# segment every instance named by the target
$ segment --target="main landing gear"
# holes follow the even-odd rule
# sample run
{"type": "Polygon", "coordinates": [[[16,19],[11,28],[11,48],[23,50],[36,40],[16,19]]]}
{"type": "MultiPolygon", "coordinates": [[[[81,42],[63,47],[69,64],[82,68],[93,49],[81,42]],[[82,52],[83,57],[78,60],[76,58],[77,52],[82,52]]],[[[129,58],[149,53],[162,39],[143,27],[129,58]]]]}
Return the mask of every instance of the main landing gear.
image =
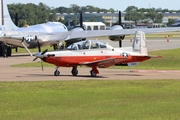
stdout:
{"type": "MultiPolygon", "coordinates": [[[[71,72],[73,76],[77,76],[78,73],[77,66],[75,66],[73,67],[71,72]]],[[[59,76],[60,75],[60,71],[57,69],[60,67],[57,66],[55,71],[54,72],[54,76],[59,76]]]]}
{"type": "MultiPolygon", "coordinates": [[[[92,71],[91,69],[90,73],[92,77],[96,77],[97,75],[98,73],[99,75],[99,72],[96,67],[92,67],[92,71]]],[[[77,76],[78,74],[77,66],[74,66],[71,71],[71,72],[73,76],[77,76]]],[[[54,76],[59,76],[60,75],[60,71],[57,69],[60,67],[57,66],[55,71],[54,72],[54,76]]]]}
{"type": "Polygon", "coordinates": [[[75,66],[73,67],[71,72],[73,76],[77,76],[78,73],[77,66],[75,66]]]}
{"type": "Polygon", "coordinates": [[[91,69],[90,73],[92,77],[96,77],[97,74],[99,74],[99,72],[96,67],[92,67],[92,71],[91,69]]]}

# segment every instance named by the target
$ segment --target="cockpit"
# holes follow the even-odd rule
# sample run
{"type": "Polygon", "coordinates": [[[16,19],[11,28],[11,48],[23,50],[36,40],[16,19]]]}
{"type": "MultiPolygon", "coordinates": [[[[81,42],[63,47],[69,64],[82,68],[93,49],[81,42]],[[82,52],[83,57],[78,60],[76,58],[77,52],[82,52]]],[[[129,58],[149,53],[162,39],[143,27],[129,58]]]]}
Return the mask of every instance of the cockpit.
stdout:
{"type": "Polygon", "coordinates": [[[102,42],[95,40],[84,40],[86,41],[82,41],[74,43],[67,47],[68,50],[74,50],[89,49],[93,49],[106,48],[106,44],[102,42]]]}

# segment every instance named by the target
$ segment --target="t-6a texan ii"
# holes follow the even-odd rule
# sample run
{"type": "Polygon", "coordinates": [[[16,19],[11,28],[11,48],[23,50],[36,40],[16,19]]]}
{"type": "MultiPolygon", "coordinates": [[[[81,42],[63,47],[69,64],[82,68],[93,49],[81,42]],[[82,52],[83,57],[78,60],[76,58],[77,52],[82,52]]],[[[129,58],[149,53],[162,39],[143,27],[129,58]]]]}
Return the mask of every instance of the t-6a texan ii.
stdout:
{"type": "Polygon", "coordinates": [[[60,75],[60,71],[57,69],[60,67],[72,67],[72,68],[71,72],[74,77],[78,74],[78,69],[77,71],[78,66],[87,66],[92,68],[90,72],[91,76],[95,77],[99,72],[97,68],[106,68],[117,64],[120,65],[126,65],[133,66],[137,65],[141,62],[149,59],[153,57],[158,58],[161,56],[149,56],[147,51],[146,40],[144,32],[140,31],[137,31],[135,35],[133,43],[131,47],[114,48],[106,43],[107,44],[94,40],[87,40],[79,42],[74,43],[67,48],[67,50],[60,50],[50,51],[46,50],[42,52],[39,52],[35,54],[36,58],[35,57],[34,61],[38,58],[39,58],[45,62],[56,65],[56,69],[54,72],[55,77],[60,75]]]}

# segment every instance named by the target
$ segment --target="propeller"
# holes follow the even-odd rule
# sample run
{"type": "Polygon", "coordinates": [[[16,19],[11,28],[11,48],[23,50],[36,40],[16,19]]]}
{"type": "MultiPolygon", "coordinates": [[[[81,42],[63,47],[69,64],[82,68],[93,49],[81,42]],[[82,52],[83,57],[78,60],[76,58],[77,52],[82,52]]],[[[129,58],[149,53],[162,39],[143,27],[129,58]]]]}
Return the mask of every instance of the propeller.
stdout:
{"type": "MultiPolygon", "coordinates": [[[[121,11],[119,11],[119,25],[123,27],[121,17],[121,11]]],[[[122,47],[122,40],[119,40],[119,47],[122,47]]]]}
{"type": "Polygon", "coordinates": [[[35,54],[37,55],[34,55],[37,57],[32,60],[35,61],[39,58],[41,58],[41,64],[42,70],[42,72],[44,67],[43,66],[42,58],[41,57],[49,50],[47,49],[45,49],[42,53],[41,51],[41,47],[39,41],[37,39],[37,36],[35,36],[35,40],[37,40],[37,45],[38,49],[39,52],[35,54]]]}
{"type": "Polygon", "coordinates": [[[38,51],[41,52],[41,49],[39,41],[37,39],[37,43],[38,51]]]}
{"type": "Polygon", "coordinates": [[[79,18],[80,26],[83,30],[84,29],[83,25],[83,21],[82,12],[80,12],[80,20],[79,18]]]}
{"type": "Polygon", "coordinates": [[[42,72],[43,70],[43,65],[42,58],[41,57],[49,50],[48,49],[44,50],[41,54],[41,52],[37,53],[36,54],[35,56],[37,57],[32,60],[35,61],[39,58],[41,58],[41,62],[42,72]]]}
{"type": "Polygon", "coordinates": [[[123,28],[122,24],[121,15],[121,11],[119,11],[119,26],[120,24],[123,28]]]}

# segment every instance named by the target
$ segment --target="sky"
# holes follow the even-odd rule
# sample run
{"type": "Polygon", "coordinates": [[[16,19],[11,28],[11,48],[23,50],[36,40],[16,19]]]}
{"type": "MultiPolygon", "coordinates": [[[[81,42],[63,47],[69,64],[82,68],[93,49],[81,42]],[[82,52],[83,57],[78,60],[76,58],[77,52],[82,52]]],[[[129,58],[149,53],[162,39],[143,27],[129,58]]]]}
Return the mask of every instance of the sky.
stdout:
{"type": "Polygon", "coordinates": [[[108,9],[113,8],[114,10],[118,10],[123,11],[129,6],[134,6],[140,8],[152,8],[152,7],[157,9],[158,8],[173,10],[180,10],[180,0],[148,0],[150,1],[144,0],[54,0],[56,1],[50,0],[15,0],[4,0],[7,4],[20,3],[24,4],[28,3],[32,3],[37,4],[40,2],[44,3],[45,4],[50,7],[58,7],[62,6],[66,7],[70,7],[71,4],[77,4],[79,6],[84,6],[91,5],[95,7],[103,8],[108,9]]]}

